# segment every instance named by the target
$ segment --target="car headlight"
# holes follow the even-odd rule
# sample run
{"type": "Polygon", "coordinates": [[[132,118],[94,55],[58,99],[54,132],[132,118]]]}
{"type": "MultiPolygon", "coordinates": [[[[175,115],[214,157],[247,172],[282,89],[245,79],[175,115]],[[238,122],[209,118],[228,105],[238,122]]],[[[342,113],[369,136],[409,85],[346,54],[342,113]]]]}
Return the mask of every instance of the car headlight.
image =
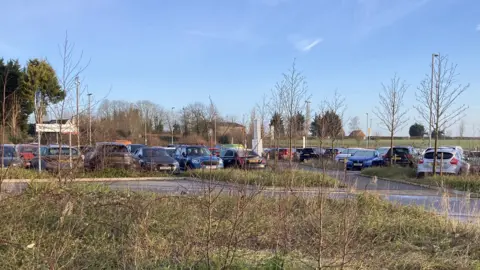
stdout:
{"type": "Polygon", "coordinates": [[[197,159],[193,159],[190,161],[194,164],[199,164],[200,162],[201,161],[197,159]]]}
{"type": "Polygon", "coordinates": [[[223,160],[221,159],[219,159],[219,164],[223,164],[223,160]]]}

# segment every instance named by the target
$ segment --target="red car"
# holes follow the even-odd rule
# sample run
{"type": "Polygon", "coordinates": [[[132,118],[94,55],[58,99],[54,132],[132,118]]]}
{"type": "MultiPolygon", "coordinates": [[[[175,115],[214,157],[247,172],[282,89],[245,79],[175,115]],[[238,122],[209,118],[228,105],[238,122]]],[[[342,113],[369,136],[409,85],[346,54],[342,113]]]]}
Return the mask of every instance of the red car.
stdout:
{"type": "Polygon", "coordinates": [[[38,145],[34,144],[19,144],[21,145],[16,145],[16,150],[19,156],[23,161],[25,165],[25,167],[29,167],[30,165],[30,161],[35,157],[36,153],[38,150],[38,145]]]}
{"type": "Polygon", "coordinates": [[[288,150],[290,149],[284,148],[280,148],[278,151],[278,157],[279,159],[283,159],[287,160],[291,158],[289,157],[293,157],[292,153],[288,150]]]}

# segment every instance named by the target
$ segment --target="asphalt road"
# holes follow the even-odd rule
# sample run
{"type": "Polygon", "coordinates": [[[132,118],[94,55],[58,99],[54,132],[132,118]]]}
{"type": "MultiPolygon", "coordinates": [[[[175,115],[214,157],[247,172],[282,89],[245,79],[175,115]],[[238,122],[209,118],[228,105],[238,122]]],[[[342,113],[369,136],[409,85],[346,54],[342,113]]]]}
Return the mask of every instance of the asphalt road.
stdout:
{"type": "MultiPolygon", "coordinates": [[[[412,185],[381,180],[373,182],[372,178],[360,176],[358,172],[348,172],[347,174],[330,171],[328,173],[337,178],[342,182],[347,184],[350,188],[337,190],[318,188],[313,188],[290,190],[279,188],[274,189],[262,187],[237,185],[233,184],[180,179],[173,179],[161,181],[138,180],[126,181],[113,181],[104,183],[114,189],[126,189],[134,191],[146,191],[164,194],[203,194],[210,189],[216,192],[221,192],[228,195],[257,192],[261,193],[267,196],[287,196],[293,194],[300,196],[314,196],[323,191],[333,198],[344,198],[352,195],[352,193],[365,192],[375,193],[390,201],[404,205],[416,205],[424,207],[429,210],[457,219],[480,222],[480,199],[463,197],[452,194],[443,194],[439,191],[412,185]]],[[[17,192],[23,190],[27,184],[24,183],[3,183],[2,188],[9,191],[17,192]]]]}

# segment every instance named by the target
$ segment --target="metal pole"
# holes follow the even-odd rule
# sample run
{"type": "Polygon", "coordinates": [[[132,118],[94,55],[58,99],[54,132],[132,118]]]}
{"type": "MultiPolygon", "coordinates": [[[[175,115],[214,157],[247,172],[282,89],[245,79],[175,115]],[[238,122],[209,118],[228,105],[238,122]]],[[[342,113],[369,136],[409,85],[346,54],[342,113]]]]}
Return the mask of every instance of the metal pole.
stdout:
{"type": "MultiPolygon", "coordinates": [[[[72,151],[72,134],[73,133],[69,132],[69,160],[70,168],[73,168],[72,151]]],[[[58,146],[60,147],[60,154],[61,152],[62,146],[58,146]]]]}
{"type": "Polygon", "coordinates": [[[144,143],[146,146],[148,142],[147,141],[147,130],[148,114],[148,110],[146,113],[146,116],[144,128],[144,143]]]}
{"type": "Polygon", "coordinates": [[[38,151],[37,149],[38,153],[38,170],[40,174],[42,170],[41,167],[41,163],[42,165],[41,160],[41,133],[40,131],[36,132],[38,133],[38,151]]]}
{"type": "Polygon", "coordinates": [[[431,74],[431,87],[430,91],[429,110],[430,115],[429,120],[429,147],[433,146],[432,145],[432,128],[433,114],[432,116],[433,110],[433,94],[434,68],[434,61],[436,56],[438,56],[438,55],[434,53],[435,54],[432,54],[431,74]]]}
{"type": "Polygon", "coordinates": [[[80,77],[76,76],[76,123],[77,141],[77,149],[80,149],[80,141],[79,124],[80,124],[79,117],[79,87],[80,85],[79,78],[80,77]]]}
{"type": "Polygon", "coordinates": [[[216,130],[216,124],[217,116],[215,112],[214,119],[214,144],[217,145],[216,130]]]}
{"type": "Polygon", "coordinates": [[[172,107],[171,110],[170,122],[171,128],[170,126],[171,130],[171,143],[173,146],[174,142],[174,129],[173,125],[174,126],[172,122],[173,111],[175,108],[176,107],[172,107]]]}
{"type": "Polygon", "coordinates": [[[366,145],[367,143],[367,149],[369,146],[369,123],[368,125],[369,121],[369,115],[370,114],[366,113],[367,117],[367,132],[366,130],[367,134],[367,140],[366,145]]]}
{"type": "Polygon", "coordinates": [[[88,105],[89,121],[89,129],[88,134],[89,132],[89,144],[91,147],[92,143],[92,123],[91,106],[91,93],[89,93],[88,96],[88,105]]]}

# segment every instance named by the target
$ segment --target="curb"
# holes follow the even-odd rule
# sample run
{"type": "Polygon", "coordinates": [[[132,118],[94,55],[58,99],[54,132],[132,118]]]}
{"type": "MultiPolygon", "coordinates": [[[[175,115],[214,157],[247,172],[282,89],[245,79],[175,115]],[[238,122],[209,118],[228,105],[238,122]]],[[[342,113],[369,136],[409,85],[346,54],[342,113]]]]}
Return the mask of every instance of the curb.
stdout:
{"type": "MultiPolygon", "coordinates": [[[[405,180],[398,179],[394,179],[379,177],[377,175],[377,179],[387,181],[400,183],[412,185],[443,192],[443,191],[447,191],[449,193],[462,196],[464,197],[475,198],[480,198],[480,194],[478,193],[471,193],[464,191],[457,190],[449,188],[443,188],[436,186],[429,185],[418,183],[412,182],[405,180]]],[[[373,176],[362,174],[359,176],[371,178],[373,176]]]]}

